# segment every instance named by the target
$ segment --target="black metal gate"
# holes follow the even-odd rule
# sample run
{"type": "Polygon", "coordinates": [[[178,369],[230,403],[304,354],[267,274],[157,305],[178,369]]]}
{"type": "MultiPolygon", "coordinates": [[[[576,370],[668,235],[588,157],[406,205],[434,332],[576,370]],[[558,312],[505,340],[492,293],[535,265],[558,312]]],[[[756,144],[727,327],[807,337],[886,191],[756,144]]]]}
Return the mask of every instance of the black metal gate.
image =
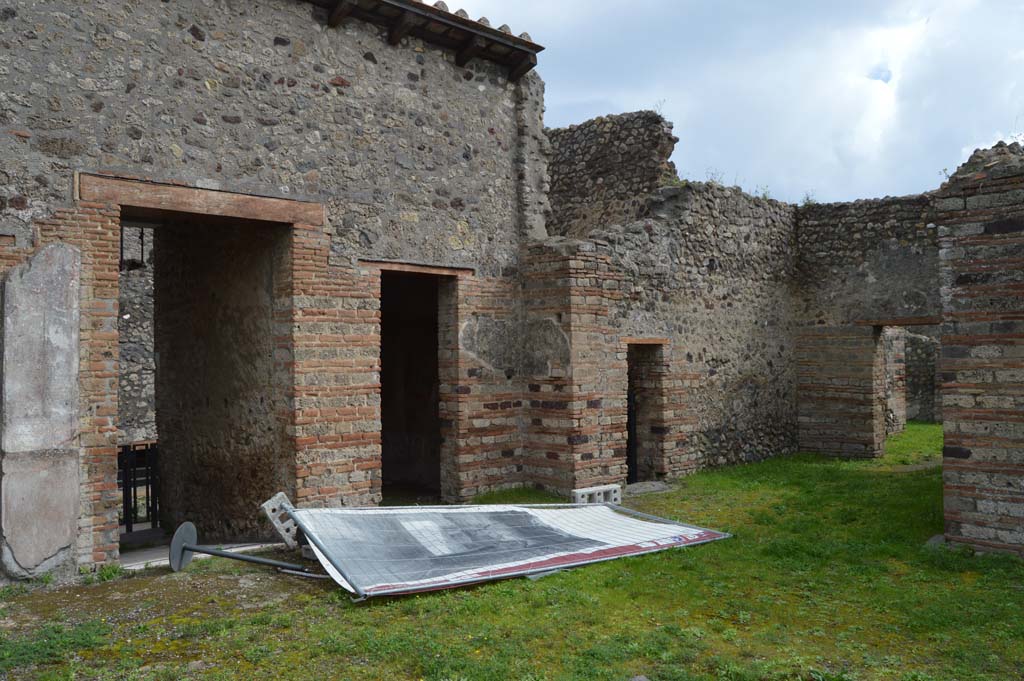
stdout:
{"type": "Polygon", "coordinates": [[[120,446],[118,458],[118,486],[122,493],[122,506],[120,514],[120,521],[126,533],[133,532],[135,523],[149,523],[154,528],[158,527],[159,519],[158,447],[154,441],[120,446]]]}

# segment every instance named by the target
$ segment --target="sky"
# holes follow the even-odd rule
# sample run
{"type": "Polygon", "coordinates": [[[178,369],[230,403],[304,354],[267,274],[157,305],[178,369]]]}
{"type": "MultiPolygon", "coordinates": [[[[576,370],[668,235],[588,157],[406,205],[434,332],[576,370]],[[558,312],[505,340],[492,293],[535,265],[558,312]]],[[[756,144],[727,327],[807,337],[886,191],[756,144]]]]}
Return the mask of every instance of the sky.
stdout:
{"type": "Polygon", "coordinates": [[[507,22],[516,34],[526,31],[547,49],[539,56],[539,72],[547,84],[547,126],[560,127],[606,114],[653,108],[674,123],[679,141],[673,159],[682,177],[701,181],[712,179],[786,201],[838,201],[917,193],[933,189],[977,148],[990,146],[1001,139],[1024,141],[1024,1],[1011,0],[447,0],[451,11],[464,7],[474,19],[486,15],[495,27],[507,22]]]}

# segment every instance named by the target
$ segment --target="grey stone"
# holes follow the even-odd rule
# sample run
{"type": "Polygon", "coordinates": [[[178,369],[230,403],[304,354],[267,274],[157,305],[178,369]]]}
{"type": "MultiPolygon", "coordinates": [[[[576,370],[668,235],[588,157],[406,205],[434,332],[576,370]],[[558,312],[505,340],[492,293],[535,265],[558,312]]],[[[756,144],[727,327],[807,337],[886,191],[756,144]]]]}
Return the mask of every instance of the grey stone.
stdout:
{"type": "Polygon", "coordinates": [[[79,327],[80,256],[76,248],[65,244],[53,244],[44,248],[26,263],[11,270],[5,280],[3,302],[3,387],[2,450],[6,454],[65,448],[74,444],[78,426],[79,327]]]}
{"type": "Polygon", "coordinates": [[[670,491],[672,488],[670,484],[662,481],[647,481],[629,484],[625,488],[624,494],[628,497],[637,496],[646,494],[670,491]]]}

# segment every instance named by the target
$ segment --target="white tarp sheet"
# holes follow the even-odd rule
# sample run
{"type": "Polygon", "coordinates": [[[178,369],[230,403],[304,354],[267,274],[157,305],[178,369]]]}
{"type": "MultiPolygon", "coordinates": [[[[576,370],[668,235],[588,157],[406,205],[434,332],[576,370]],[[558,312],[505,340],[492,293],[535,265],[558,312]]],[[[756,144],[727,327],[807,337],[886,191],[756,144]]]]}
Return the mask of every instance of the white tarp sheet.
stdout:
{"type": "Polygon", "coordinates": [[[360,597],[415,593],[549,571],[727,538],[728,534],[643,515],[611,505],[557,505],[537,506],[497,505],[352,509],[292,509],[288,511],[304,533],[321,564],[339,585],[360,597]]]}

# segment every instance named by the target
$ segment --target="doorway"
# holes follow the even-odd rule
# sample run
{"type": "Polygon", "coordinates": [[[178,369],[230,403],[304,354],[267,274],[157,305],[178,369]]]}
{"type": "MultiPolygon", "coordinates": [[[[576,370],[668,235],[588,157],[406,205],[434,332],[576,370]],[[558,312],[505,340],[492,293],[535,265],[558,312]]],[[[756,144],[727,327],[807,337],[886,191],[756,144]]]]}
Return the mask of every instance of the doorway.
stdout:
{"type": "Polygon", "coordinates": [[[664,370],[664,346],[657,344],[628,344],[627,349],[627,441],[626,456],[628,484],[658,480],[663,467],[662,441],[665,430],[662,417],[664,400],[662,387],[664,370]]]}
{"type": "Polygon", "coordinates": [[[439,364],[439,304],[441,277],[435,275],[384,270],[381,283],[381,406],[382,428],[382,494],[384,504],[435,503],[441,500],[441,424],[439,412],[440,377],[439,364]]]}
{"type": "Polygon", "coordinates": [[[263,539],[269,529],[259,521],[258,505],[275,494],[294,487],[293,453],[288,434],[288,388],[293,380],[276,355],[280,316],[291,302],[287,286],[290,227],[275,223],[188,214],[164,214],[153,230],[153,279],[156,428],[160,438],[158,470],[162,527],[172,529],[185,520],[194,521],[205,540],[221,542],[263,539]]]}
{"type": "Polygon", "coordinates": [[[125,221],[121,223],[118,286],[119,309],[118,317],[119,359],[118,386],[118,464],[117,481],[121,496],[119,519],[120,542],[122,547],[148,544],[161,541],[163,536],[159,521],[158,439],[155,412],[155,360],[153,339],[153,223],[125,221]]]}

